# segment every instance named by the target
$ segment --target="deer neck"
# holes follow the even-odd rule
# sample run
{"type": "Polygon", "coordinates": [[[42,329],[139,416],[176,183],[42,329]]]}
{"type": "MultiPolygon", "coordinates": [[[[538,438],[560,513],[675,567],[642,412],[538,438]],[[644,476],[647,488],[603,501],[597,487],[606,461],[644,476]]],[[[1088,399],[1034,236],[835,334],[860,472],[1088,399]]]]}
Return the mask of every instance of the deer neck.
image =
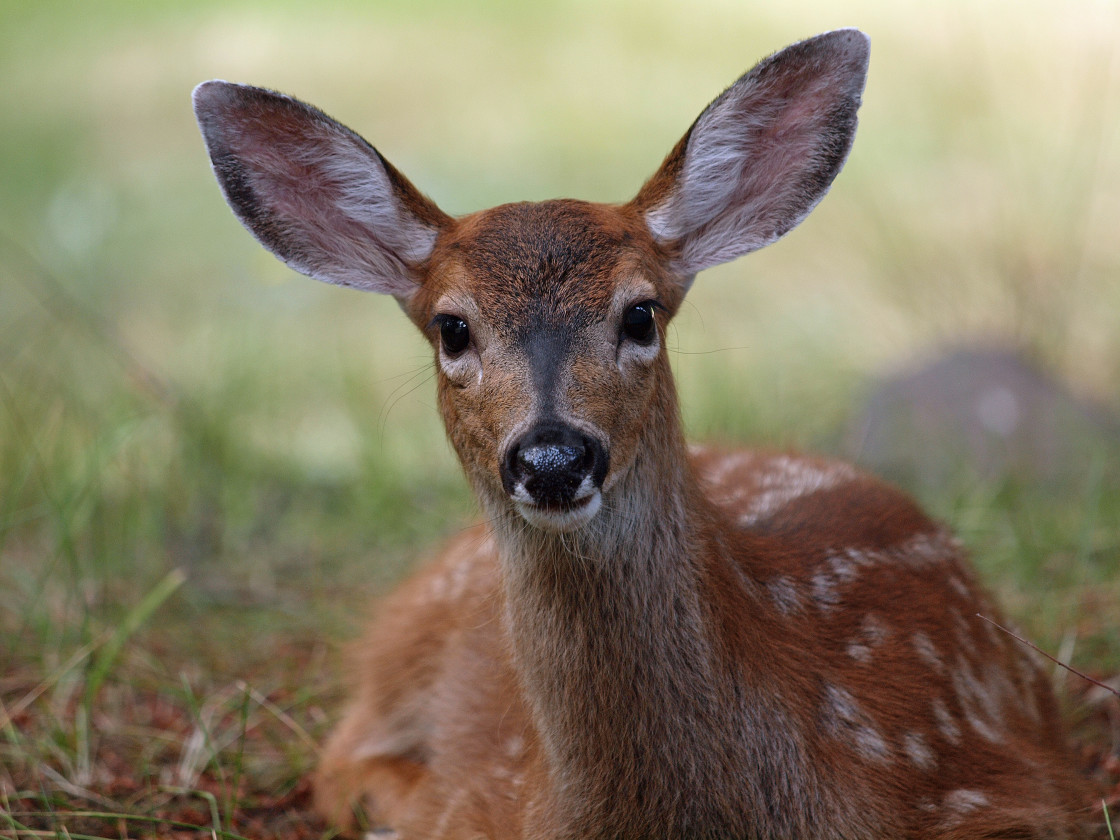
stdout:
{"type": "MultiPolygon", "coordinates": [[[[659,438],[640,442],[634,466],[604,497],[603,508],[587,526],[572,533],[551,533],[529,528],[513,514],[496,519],[514,658],[558,787],[581,823],[611,826],[610,812],[625,813],[628,825],[644,807],[648,824],[681,824],[692,820],[663,812],[682,790],[711,790],[705,767],[727,767],[726,761],[709,753],[729,748],[719,732],[727,704],[719,689],[718,645],[706,605],[702,559],[710,554],[701,494],[693,476],[675,411],[645,425],[659,438]]],[[[626,836],[617,822],[603,836],[626,836]]]]}

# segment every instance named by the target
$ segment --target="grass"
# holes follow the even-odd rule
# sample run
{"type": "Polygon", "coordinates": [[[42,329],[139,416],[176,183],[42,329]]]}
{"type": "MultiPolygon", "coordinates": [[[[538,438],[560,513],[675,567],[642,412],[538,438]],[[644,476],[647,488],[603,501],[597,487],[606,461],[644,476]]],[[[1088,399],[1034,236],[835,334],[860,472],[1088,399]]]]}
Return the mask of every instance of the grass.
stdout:
{"type": "MultiPolygon", "coordinates": [[[[338,3],[291,3],[0,3],[0,410],[0,836],[323,836],[330,830],[309,816],[306,775],[340,698],[339,644],[353,635],[371,601],[442,537],[470,520],[474,508],[438,425],[427,350],[388,301],[321,286],[293,275],[253,245],[222,204],[189,112],[187,93],[202,78],[223,77],[287,89],[345,119],[452,213],[516,199],[569,195],[613,201],[631,196],[703,105],[761,55],[815,31],[855,23],[873,35],[873,64],[855,151],[834,191],[804,227],[768,250],[700,277],[671,339],[687,423],[694,437],[841,451],[842,431],[874,377],[934,348],[983,338],[1025,348],[1074,389],[1116,411],[1120,367],[1120,72],[1118,11],[1110,4],[848,4],[843,11],[808,0],[760,11],[718,3],[449,3],[338,3]]],[[[1098,677],[1120,672],[1120,454],[1059,484],[981,480],[964,468],[954,480],[910,489],[964,536],[984,577],[1031,639],[1098,677]]],[[[1102,701],[1087,723],[1110,725],[1117,707],[1102,701]]],[[[1117,760],[1113,736],[1099,735],[1099,761],[1117,760]]]]}

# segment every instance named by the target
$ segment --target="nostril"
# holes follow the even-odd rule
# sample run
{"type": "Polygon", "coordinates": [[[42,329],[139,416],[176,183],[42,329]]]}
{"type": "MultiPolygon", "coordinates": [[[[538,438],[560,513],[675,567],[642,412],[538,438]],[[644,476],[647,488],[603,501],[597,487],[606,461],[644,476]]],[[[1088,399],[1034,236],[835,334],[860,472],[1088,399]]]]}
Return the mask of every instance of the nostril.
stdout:
{"type": "Polygon", "coordinates": [[[583,448],[582,465],[583,470],[588,473],[596,474],[596,482],[602,482],[602,476],[598,475],[597,465],[601,455],[603,455],[602,448],[597,442],[589,440],[588,445],[583,448]]]}

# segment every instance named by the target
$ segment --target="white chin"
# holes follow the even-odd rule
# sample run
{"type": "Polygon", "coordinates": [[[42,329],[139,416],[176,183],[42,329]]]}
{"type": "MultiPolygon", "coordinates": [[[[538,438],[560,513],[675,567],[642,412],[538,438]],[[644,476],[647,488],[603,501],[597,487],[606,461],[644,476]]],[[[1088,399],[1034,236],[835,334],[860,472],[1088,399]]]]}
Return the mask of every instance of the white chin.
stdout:
{"type": "Polygon", "coordinates": [[[557,509],[544,508],[528,502],[515,501],[515,506],[518,511],[529,524],[542,530],[557,532],[569,532],[583,526],[597,514],[602,504],[602,498],[600,490],[595,490],[590,496],[576,502],[571,508],[557,509]]]}

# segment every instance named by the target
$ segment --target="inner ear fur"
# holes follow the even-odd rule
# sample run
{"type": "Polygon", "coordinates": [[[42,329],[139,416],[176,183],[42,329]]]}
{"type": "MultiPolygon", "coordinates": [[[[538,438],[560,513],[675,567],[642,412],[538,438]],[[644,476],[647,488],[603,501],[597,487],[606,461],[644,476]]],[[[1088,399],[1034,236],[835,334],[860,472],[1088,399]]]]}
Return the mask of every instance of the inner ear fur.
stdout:
{"type": "Polygon", "coordinates": [[[209,152],[214,172],[229,204],[243,224],[268,249],[294,269],[326,282],[394,295],[404,304],[417,289],[417,270],[430,256],[437,234],[452,221],[381,156],[368,142],[318,109],[290,97],[265,89],[213,80],[197,87],[193,97],[196,116],[209,152]]]}
{"type": "Polygon", "coordinates": [[[672,270],[689,281],[700,270],[734,259],[775,241],[802,221],[823,197],[843,165],[853,141],[869,60],[869,38],[857,30],[845,28],[799,42],[763,60],[708,105],[631,204],[643,217],[652,235],[672,256],[672,270]]]}

